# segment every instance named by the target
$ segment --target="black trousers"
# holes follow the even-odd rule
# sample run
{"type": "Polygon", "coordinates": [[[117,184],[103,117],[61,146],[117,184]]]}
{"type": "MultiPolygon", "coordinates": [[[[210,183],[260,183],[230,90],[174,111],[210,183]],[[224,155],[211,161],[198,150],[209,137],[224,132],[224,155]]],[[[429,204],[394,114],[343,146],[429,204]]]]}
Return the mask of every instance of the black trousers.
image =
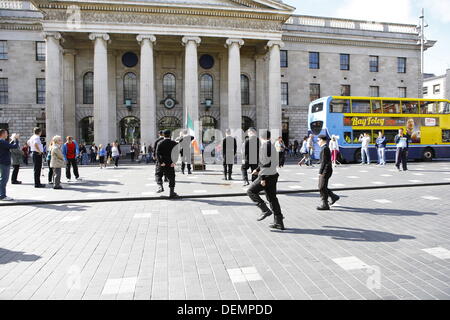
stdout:
{"type": "MultiPolygon", "coordinates": [[[[252,173],[258,166],[257,164],[251,164],[245,163],[244,165],[243,163],[241,167],[242,177],[244,181],[248,181],[248,170],[250,167],[252,173]]],[[[257,176],[252,175],[252,182],[256,180],[257,176]]]]}
{"type": "Polygon", "coordinates": [[[15,182],[19,181],[17,179],[19,171],[20,165],[12,165],[13,169],[11,178],[11,182],[15,182]]]}
{"type": "Polygon", "coordinates": [[[328,190],[328,182],[332,175],[332,172],[328,174],[320,175],[319,178],[318,189],[319,187],[320,194],[322,201],[326,204],[328,204],[328,199],[329,197],[333,199],[337,197],[336,196],[329,188],[328,190]]]}
{"type": "Polygon", "coordinates": [[[73,170],[75,178],[78,179],[79,177],[78,167],[76,159],[75,158],[73,159],[67,159],[66,170],[66,178],[70,180],[71,178],[71,165],[73,168],[73,170]]]}
{"type": "Polygon", "coordinates": [[[259,176],[252,183],[247,191],[247,193],[250,198],[257,206],[262,212],[266,212],[269,210],[264,200],[260,197],[259,193],[264,190],[265,192],[266,198],[270,205],[271,209],[275,215],[281,215],[281,210],[278,199],[276,194],[277,190],[276,186],[278,181],[279,174],[274,174],[276,175],[269,176],[265,178],[266,183],[265,187],[261,185],[262,178],[259,176]]]}
{"type": "Polygon", "coordinates": [[[231,177],[232,174],[233,164],[223,164],[224,171],[223,172],[226,178],[227,177],[231,177]]]}
{"type": "Polygon", "coordinates": [[[158,166],[155,173],[156,175],[156,181],[158,185],[162,186],[163,184],[163,176],[165,176],[169,181],[169,188],[174,190],[175,186],[175,168],[168,165],[164,165],[166,166],[158,166]]]}
{"type": "Polygon", "coordinates": [[[48,178],[48,182],[51,183],[53,180],[54,171],[53,168],[49,168],[48,178]]]}
{"type": "Polygon", "coordinates": [[[407,169],[407,154],[408,150],[404,148],[397,148],[396,153],[396,162],[395,164],[397,168],[400,168],[400,164],[402,164],[402,168],[405,172],[407,169]]]}
{"type": "Polygon", "coordinates": [[[41,155],[35,152],[33,152],[32,159],[33,159],[34,177],[34,182],[35,186],[37,186],[41,185],[40,179],[42,167],[42,160],[43,162],[42,155],[41,155]]]}
{"type": "Polygon", "coordinates": [[[187,168],[189,173],[190,171],[191,173],[191,165],[190,163],[182,162],[181,165],[181,171],[184,173],[186,166],[187,168]]]}
{"type": "Polygon", "coordinates": [[[284,166],[285,160],[285,152],[283,151],[284,152],[279,152],[279,166],[282,167],[284,166]]]}

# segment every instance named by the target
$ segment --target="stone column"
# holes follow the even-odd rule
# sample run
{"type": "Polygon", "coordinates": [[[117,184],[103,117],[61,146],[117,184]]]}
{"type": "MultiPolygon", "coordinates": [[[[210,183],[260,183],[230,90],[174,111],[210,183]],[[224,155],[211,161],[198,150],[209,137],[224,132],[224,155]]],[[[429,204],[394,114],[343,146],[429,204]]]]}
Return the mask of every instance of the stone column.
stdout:
{"type": "Polygon", "coordinates": [[[108,34],[100,33],[91,33],[88,38],[94,41],[94,141],[97,145],[101,144],[105,145],[109,142],[109,123],[110,113],[109,106],[108,65],[107,42],[110,38],[108,34]]]}
{"type": "Polygon", "coordinates": [[[220,128],[222,131],[228,128],[228,71],[227,73],[228,67],[228,56],[227,52],[219,53],[220,69],[220,128]]]}
{"type": "Polygon", "coordinates": [[[154,73],[154,64],[153,45],[156,40],[155,35],[147,35],[141,34],[136,37],[141,46],[140,65],[140,117],[141,139],[141,144],[144,143],[148,146],[152,145],[156,137],[156,105],[154,73]]]}
{"type": "Polygon", "coordinates": [[[184,97],[185,115],[184,124],[187,128],[188,120],[189,118],[195,127],[194,130],[194,135],[197,139],[199,136],[199,127],[194,125],[199,121],[199,110],[198,73],[198,65],[197,48],[201,41],[200,37],[186,37],[188,36],[182,38],[182,42],[185,47],[184,91],[184,97]]]}
{"type": "Polygon", "coordinates": [[[63,95],[63,107],[64,129],[64,136],[69,136],[75,137],[77,136],[76,127],[76,119],[75,96],[75,60],[76,50],[64,50],[63,55],[63,86],[64,90],[63,95]]]}
{"type": "Polygon", "coordinates": [[[226,39],[226,47],[228,47],[228,124],[229,128],[233,130],[237,130],[241,129],[242,125],[242,117],[241,94],[241,83],[240,76],[241,78],[240,55],[240,48],[245,42],[241,39],[226,39]]]}
{"type": "Polygon", "coordinates": [[[256,100],[256,129],[269,129],[268,121],[268,117],[269,109],[267,103],[267,76],[268,70],[266,62],[267,58],[266,54],[260,54],[255,56],[255,64],[256,100]]]}
{"type": "Polygon", "coordinates": [[[108,55],[108,86],[109,98],[108,103],[109,115],[108,124],[109,122],[108,131],[108,143],[119,139],[117,135],[119,130],[117,120],[117,87],[116,68],[117,52],[114,50],[108,50],[107,57],[108,55]]]}
{"type": "Polygon", "coordinates": [[[280,48],[284,46],[283,42],[279,41],[269,41],[267,45],[269,49],[269,61],[268,84],[268,95],[269,117],[269,129],[273,131],[272,137],[277,137],[281,135],[282,123],[281,95],[281,81],[280,58],[280,48]]]}
{"type": "Polygon", "coordinates": [[[47,32],[44,34],[46,42],[46,60],[45,64],[46,88],[46,137],[48,142],[56,135],[62,136],[64,133],[63,129],[64,125],[63,109],[62,107],[63,103],[62,78],[62,50],[60,46],[61,34],[57,32],[47,32]]]}

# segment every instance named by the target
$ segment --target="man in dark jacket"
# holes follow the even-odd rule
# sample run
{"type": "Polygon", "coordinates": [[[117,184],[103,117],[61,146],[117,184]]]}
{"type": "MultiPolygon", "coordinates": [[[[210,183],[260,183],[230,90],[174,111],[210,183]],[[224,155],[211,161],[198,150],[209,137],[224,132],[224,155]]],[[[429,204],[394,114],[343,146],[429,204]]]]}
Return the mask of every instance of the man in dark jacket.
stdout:
{"type": "MultiPolygon", "coordinates": [[[[159,163],[157,159],[156,150],[158,144],[163,140],[164,140],[164,135],[163,130],[160,130],[159,132],[159,136],[155,141],[153,147],[154,152],[153,154],[153,158],[155,162],[155,177],[156,181],[158,181],[159,171],[161,171],[161,168],[159,163]]],[[[165,182],[167,182],[166,180],[165,178],[165,182]]]]}
{"type": "Polygon", "coordinates": [[[328,187],[328,182],[331,177],[333,172],[332,165],[331,156],[331,152],[327,144],[327,136],[323,135],[318,135],[318,142],[321,149],[320,158],[319,181],[319,189],[322,201],[322,205],[316,208],[319,210],[330,210],[329,204],[331,205],[338,201],[340,197],[333,193],[328,187]],[[330,204],[328,202],[328,197],[332,198],[330,204]]]}
{"type": "Polygon", "coordinates": [[[6,196],[6,186],[9,179],[11,162],[11,156],[10,149],[18,149],[19,145],[18,139],[11,143],[7,141],[8,133],[7,129],[0,129],[0,201],[10,201],[14,199],[6,196]]]}
{"type": "Polygon", "coordinates": [[[395,165],[400,172],[400,164],[402,164],[402,167],[403,171],[407,171],[407,158],[409,146],[410,137],[408,134],[404,134],[404,133],[403,129],[399,129],[397,134],[394,139],[394,141],[396,144],[396,161],[395,165]]]}
{"type": "Polygon", "coordinates": [[[235,159],[235,158],[237,151],[237,143],[235,138],[231,136],[231,131],[230,129],[226,129],[226,137],[223,139],[222,144],[223,164],[224,172],[223,170],[224,176],[224,180],[232,180],[232,170],[235,159]]]}
{"type": "Polygon", "coordinates": [[[247,191],[247,193],[250,198],[261,210],[261,214],[257,220],[261,221],[274,213],[274,222],[268,226],[271,228],[284,230],[283,216],[276,193],[276,188],[279,175],[277,172],[278,160],[278,154],[270,139],[272,134],[267,130],[262,130],[260,137],[262,141],[259,158],[259,166],[251,173],[257,177],[252,183],[247,191]],[[270,210],[266,204],[262,199],[259,194],[264,189],[266,196],[271,208],[270,210]]]}
{"type": "MultiPolygon", "coordinates": [[[[248,131],[249,138],[245,140],[242,151],[243,155],[243,163],[241,167],[242,175],[244,182],[244,186],[249,185],[249,182],[247,172],[250,167],[252,173],[258,167],[259,159],[260,140],[256,135],[256,131],[254,128],[250,128],[248,131]]],[[[252,175],[252,182],[256,180],[257,176],[252,175]]]]}
{"type": "Polygon", "coordinates": [[[159,186],[157,193],[164,192],[162,176],[164,175],[168,178],[169,182],[170,194],[169,198],[176,198],[179,196],[174,192],[175,186],[175,166],[178,159],[179,151],[177,143],[171,139],[171,130],[164,130],[164,140],[160,141],[157,145],[156,150],[156,154],[157,160],[160,166],[157,176],[157,183],[159,186]]]}

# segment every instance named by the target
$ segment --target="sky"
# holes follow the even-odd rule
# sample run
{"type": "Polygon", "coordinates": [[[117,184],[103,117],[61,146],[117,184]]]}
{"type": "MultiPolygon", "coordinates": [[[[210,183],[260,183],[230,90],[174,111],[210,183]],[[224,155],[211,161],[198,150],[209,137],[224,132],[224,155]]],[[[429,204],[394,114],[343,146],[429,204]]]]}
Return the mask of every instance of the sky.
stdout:
{"type": "Polygon", "coordinates": [[[429,27],[425,28],[425,37],[430,40],[437,40],[435,46],[425,52],[425,73],[433,73],[436,75],[441,75],[445,73],[446,69],[450,69],[450,0],[283,0],[285,3],[296,7],[296,14],[307,15],[331,17],[348,18],[362,20],[403,23],[412,24],[419,24],[419,17],[421,14],[421,9],[425,8],[425,20],[429,27]]]}

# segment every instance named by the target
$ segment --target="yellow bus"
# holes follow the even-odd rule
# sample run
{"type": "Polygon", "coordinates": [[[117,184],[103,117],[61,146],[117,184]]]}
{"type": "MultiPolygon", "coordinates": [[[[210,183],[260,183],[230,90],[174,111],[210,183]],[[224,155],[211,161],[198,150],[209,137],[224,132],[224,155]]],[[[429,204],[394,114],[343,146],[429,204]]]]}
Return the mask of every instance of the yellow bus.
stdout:
{"type": "Polygon", "coordinates": [[[450,100],[440,99],[399,98],[381,97],[326,96],[311,102],[309,106],[308,123],[308,130],[315,135],[324,134],[329,136],[334,135],[339,138],[340,153],[343,159],[349,162],[361,160],[361,144],[359,138],[361,134],[368,133],[371,137],[371,144],[369,148],[370,158],[377,159],[375,143],[379,131],[383,132],[387,139],[386,160],[395,160],[395,149],[394,137],[402,127],[411,138],[408,159],[420,159],[429,161],[434,158],[450,158],[450,100]]]}

